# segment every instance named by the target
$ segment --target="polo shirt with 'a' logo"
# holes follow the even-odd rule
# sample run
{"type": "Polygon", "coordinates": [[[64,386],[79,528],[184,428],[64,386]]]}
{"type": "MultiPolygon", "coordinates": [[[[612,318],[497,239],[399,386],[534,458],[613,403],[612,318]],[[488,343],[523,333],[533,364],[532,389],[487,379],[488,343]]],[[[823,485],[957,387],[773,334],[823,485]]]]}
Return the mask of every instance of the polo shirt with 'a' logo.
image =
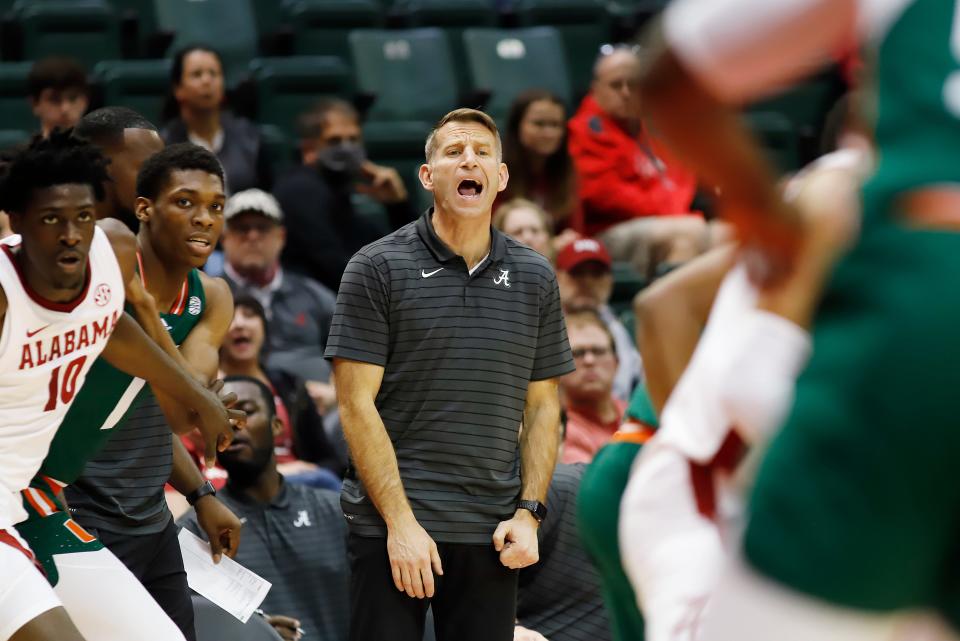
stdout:
{"type": "MultiPolygon", "coordinates": [[[[529,382],[562,376],[574,369],[566,333],[555,275],[546,258],[493,228],[490,255],[470,272],[465,262],[440,240],[431,225],[432,209],[419,219],[361,250],[350,260],[342,279],[325,355],[384,366],[384,376],[375,402],[396,453],[405,492],[419,522],[435,540],[450,543],[488,544],[498,523],[514,513],[520,489],[518,435],[529,382]]],[[[363,536],[386,536],[386,527],[360,480],[348,472],[340,501],[352,533],[363,536]]]]}

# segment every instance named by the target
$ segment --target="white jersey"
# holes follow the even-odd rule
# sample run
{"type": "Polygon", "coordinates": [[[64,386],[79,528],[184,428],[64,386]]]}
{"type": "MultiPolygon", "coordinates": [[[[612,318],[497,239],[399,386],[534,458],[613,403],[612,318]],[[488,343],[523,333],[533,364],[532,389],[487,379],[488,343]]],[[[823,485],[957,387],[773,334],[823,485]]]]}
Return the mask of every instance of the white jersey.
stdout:
{"type": "Polygon", "coordinates": [[[0,282],[8,302],[0,337],[0,531],[28,517],[21,505],[20,493],[38,471],[54,436],[93,363],[104,348],[123,311],[124,301],[124,284],[120,268],[106,234],[97,227],[89,253],[85,285],[81,294],[71,303],[56,303],[42,299],[22,278],[11,250],[19,244],[21,238],[15,235],[0,241],[0,282]]]}
{"type": "Polygon", "coordinates": [[[914,0],[675,0],[664,12],[664,31],[667,42],[688,70],[717,96],[730,102],[745,102],[786,87],[792,82],[824,65],[846,48],[881,37],[895,20],[914,0]]]}
{"type": "Polygon", "coordinates": [[[727,274],[718,291],[705,328],[688,365],[670,396],[663,410],[658,431],[655,438],[679,451],[692,461],[703,464],[709,463],[720,449],[732,426],[730,417],[722,397],[722,383],[729,374],[733,346],[741,343],[746,315],[755,308],[758,294],[755,286],[750,282],[745,267],[738,263],[727,274]]]}

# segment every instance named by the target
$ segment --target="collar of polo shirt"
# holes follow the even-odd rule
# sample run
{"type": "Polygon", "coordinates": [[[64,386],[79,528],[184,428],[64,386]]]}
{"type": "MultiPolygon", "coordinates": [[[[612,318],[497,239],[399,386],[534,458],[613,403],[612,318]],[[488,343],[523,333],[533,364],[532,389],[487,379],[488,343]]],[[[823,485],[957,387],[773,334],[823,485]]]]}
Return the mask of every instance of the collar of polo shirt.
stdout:
{"type": "MultiPolygon", "coordinates": [[[[438,236],[432,224],[433,207],[430,207],[416,223],[417,232],[429,250],[440,263],[446,263],[458,257],[438,236]]],[[[489,260],[492,265],[501,262],[505,255],[506,245],[504,234],[491,226],[491,250],[489,254],[489,260]]]]}

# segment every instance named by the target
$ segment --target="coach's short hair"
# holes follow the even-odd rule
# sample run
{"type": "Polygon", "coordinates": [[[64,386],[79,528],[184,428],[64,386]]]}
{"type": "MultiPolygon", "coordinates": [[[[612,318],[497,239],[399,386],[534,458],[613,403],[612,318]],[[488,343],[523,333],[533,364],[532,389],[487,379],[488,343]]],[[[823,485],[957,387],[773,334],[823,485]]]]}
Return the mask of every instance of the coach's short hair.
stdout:
{"type": "Polygon", "coordinates": [[[475,123],[484,126],[494,135],[496,142],[497,159],[502,162],[502,144],[498,128],[494,120],[487,114],[479,110],[467,108],[460,108],[446,114],[436,124],[426,139],[425,148],[425,158],[428,163],[437,149],[436,133],[447,124],[455,122],[475,123]]]}

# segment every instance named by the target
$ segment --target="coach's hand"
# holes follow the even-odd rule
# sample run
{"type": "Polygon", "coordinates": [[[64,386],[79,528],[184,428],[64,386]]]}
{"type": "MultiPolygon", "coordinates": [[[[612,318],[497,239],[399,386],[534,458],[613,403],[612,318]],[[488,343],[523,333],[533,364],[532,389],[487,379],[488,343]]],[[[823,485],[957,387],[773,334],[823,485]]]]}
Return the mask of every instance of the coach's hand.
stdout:
{"type": "Polygon", "coordinates": [[[411,513],[400,523],[388,528],[387,549],[394,583],[397,589],[412,597],[418,598],[433,597],[435,590],[434,573],[443,576],[441,561],[436,544],[411,513]]]}
{"type": "Polygon", "coordinates": [[[506,567],[513,569],[519,569],[535,564],[539,560],[537,532],[539,524],[530,511],[519,508],[511,520],[500,522],[493,536],[494,547],[499,553],[501,563],[506,567]]]}

